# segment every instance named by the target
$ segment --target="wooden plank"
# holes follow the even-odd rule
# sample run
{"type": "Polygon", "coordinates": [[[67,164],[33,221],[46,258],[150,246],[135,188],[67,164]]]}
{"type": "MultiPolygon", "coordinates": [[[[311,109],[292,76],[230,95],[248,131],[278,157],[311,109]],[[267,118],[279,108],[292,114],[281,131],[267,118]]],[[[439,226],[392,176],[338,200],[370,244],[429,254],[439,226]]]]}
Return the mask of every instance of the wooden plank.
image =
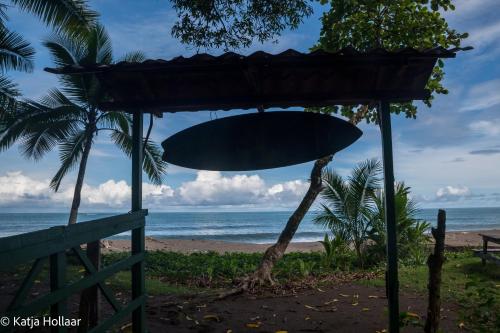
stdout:
{"type": "MultiPolygon", "coordinates": [[[[66,252],[58,252],[50,256],[50,286],[51,294],[59,291],[64,290],[66,282],[65,280],[66,270],[66,252]]],[[[51,318],[57,318],[61,317],[66,318],[68,313],[67,306],[67,301],[65,297],[64,299],[60,299],[55,302],[51,304],[50,310],[51,318]]],[[[58,325],[51,327],[51,333],[62,333],[67,332],[67,327],[58,325]]]]}
{"type": "Polygon", "coordinates": [[[97,327],[89,331],[89,333],[96,333],[107,332],[112,326],[117,324],[125,318],[132,312],[139,307],[144,306],[146,297],[144,295],[140,297],[133,300],[125,307],[122,310],[106,320],[97,327]]]}
{"type": "Polygon", "coordinates": [[[36,277],[39,274],[45,263],[47,258],[45,257],[36,259],[30,270],[28,274],[23,281],[15,296],[7,308],[7,311],[10,311],[22,305],[27,296],[30,291],[36,277]]]}
{"type": "Polygon", "coordinates": [[[137,254],[115,263],[101,270],[93,275],[88,276],[74,283],[35,300],[21,308],[7,313],[6,316],[10,317],[19,316],[26,317],[35,314],[53,304],[70,296],[71,295],[89,287],[137,263],[144,260],[145,254],[141,253],[142,254],[137,254]]]}
{"type": "Polygon", "coordinates": [[[483,237],[483,241],[488,241],[493,243],[500,244],[500,236],[493,235],[487,234],[478,234],[483,237]]]}
{"type": "Polygon", "coordinates": [[[35,232],[3,238],[0,244],[0,262],[3,262],[5,267],[10,267],[34,259],[47,256],[83,244],[108,237],[143,226],[144,226],[147,209],[135,212],[87,222],[83,222],[68,226],[55,227],[35,232]]]}
{"type": "MultiPolygon", "coordinates": [[[[98,285],[106,299],[112,306],[115,311],[121,310],[121,306],[116,300],[110,288],[103,282],[99,282],[98,285]]],[[[88,258],[78,246],[72,249],[74,250],[82,264],[85,268],[90,274],[95,274],[97,271],[88,258]]]]}
{"type": "Polygon", "coordinates": [[[500,257],[497,256],[492,253],[500,253],[500,252],[496,251],[487,251],[489,252],[485,254],[482,250],[476,250],[475,252],[474,250],[474,255],[479,257],[483,259],[485,261],[491,261],[498,265],[500,265],[500,257]]]}

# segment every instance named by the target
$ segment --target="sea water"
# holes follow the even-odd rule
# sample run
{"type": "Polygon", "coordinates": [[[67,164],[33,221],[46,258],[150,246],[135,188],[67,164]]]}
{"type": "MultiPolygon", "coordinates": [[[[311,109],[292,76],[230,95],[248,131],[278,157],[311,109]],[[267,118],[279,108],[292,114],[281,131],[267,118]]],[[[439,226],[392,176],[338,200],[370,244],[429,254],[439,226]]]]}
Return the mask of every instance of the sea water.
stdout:
{"type": "MultiPolygon", "coordinates": [[[[252,243],[268,243],[275,242],[292,212],[218,212],[166,213],[150,212],[147,218],[146,227],[146,235],[157,238],[200,239],[252,243]]],[[[67,224],[68,214],[62,213],[0,213],[0,237],[3,237],[67,224]]],[[[500,229],[500,208],[454,208],[447,210],[447,231],[483,230],[488,229],[500,229]]],[[[318,241],[324,237],[325,229],[313,223],[315,212],[310,212],[304,218],[294,238],[295,242],[318,241]]],[[[438,209],[422,209],[417,217],[435,224],[438,209]]],[[[86,221],[114,215],[110,213],[81,213],[78,221],[86,221]]],[[[119,234],[116,238],[126,237],[128,234],[119,234]]]]}

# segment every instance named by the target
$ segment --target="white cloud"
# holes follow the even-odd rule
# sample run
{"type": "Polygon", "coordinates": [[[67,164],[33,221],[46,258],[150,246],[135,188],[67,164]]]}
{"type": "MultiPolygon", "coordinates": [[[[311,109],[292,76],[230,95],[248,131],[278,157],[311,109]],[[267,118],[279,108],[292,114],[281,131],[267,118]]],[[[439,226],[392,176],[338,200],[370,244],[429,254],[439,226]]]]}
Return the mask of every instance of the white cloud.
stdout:
{"type": "MultiPolygon", "coordinates": [[[[494,80],[486,81],[471,87],[467,94],[467,96],[460,111],[465,111],[480,110],[490,108],[500,104],[500,79],[496,79],[494,80]]],[[[499,35],[500,35],[500,30],[498,31],[499,35]]],[[[499,26],[500,29],[500,23],[499,26]]]]}
{"type": "MultiPolygon", "coordinates": [[[[251,207],[256,208],[263,207],[270,209],[280,207],[295,207],[309,186],[305,181],[295,180],[269,186],[265,182],[260,176],[240,174],[227,177],[218,172],[198,171],[195,179],[182,184],[179,188],[175,189],[167,185],[156,186],[148,183],[143,183],[143,201],[144,207],[157,210],[161,210],[170,207],[194,206],[213,207],[251,207]]],[[[10,172],[0,178],[0,207],[6,208],[53,209],[66,209],[71,203],[73,192],[73,187],[63,188],[60,192],[54,193],[49,186],[49,180],[40,181],[27,176],[20,172],[10,172]]],[[[131,188],[124,179],[117,181],[111,179],[94,187],[85,183],[82,189],[81,211],[94,211],[116,209],[128,209],[130,204],[131,188]]]]}
{"type": "Polygon", "coordinates": [[[462,185],[456,186],[451,186],[449,185],[438,189],[436,193],[436,197],[438,200],[445,201],[455,201],[465,197],[471,195],[471,192],[468,187],[462,185]]]}
{"type": "Polygon", "coordinates": [[[490,120],[483,120],[474,122],[469,125],[469,128],[474,131],[481,134],[489,136],[496,136],[500,134],[500,119],[490,120]]]}

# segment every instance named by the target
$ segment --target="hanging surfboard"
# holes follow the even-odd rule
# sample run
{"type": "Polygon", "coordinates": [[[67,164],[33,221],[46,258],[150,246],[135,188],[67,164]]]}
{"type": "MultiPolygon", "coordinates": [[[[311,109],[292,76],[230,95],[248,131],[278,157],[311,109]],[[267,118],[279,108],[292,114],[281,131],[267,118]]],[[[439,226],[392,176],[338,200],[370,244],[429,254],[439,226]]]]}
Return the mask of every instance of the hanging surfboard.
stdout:
{"type": "Polygon", "coordinates": [[[183,167],[204,170],[231,171],[244,171],[277,168],[306,162],[330,155],[347,147],[353,143],[362,135],[362,131],[355,126],[341,119],[328,115],[298,111],[280,111],[255,113],[226,117],[202,123],[179,132],[166,139],[162,144],[164,151],[163,158],[166,162],[183,167]]]}

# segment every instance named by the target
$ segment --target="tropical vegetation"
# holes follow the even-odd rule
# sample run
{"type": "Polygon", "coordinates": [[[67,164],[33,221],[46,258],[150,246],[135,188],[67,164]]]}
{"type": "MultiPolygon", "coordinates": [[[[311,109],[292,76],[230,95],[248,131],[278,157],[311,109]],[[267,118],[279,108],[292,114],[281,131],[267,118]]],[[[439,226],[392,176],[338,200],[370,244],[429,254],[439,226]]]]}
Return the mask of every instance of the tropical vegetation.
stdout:
{"type": "MultiPolygon", "coordinates": [[[[60,188],[61,182],[68,173],[77,166],[78,172],[68,224],[76,223],[87,164],[92,147],[99,134],[108,133],[111,140],[129,157],[132,149],[131,124],[131,116],[122,112],[104,112],[99,107],[100,103],[106,100],[107,96],[97,79],[92,75],[60,75],[61,90],[53,89],[45,96],[38,101],[28,100],[18,104],[18,110],[6,114],[0,123],[0,151],[10,147],[18,141],[22,156],[37,161],[58,146],[59,150],[60,166],[49,185],[56,191],[60,188]]],[[[110,64],[114,62],[110,38],[103,26],[97,25],[87,32],[77,35],[60,32],[55,33],[43,42],[49,50],[56,66],[86,65],[93,64],[110,64]]],[[[154,184],[160,184],[167,165],[161,158],[161,153],[157,144],[145,140],[143,169],[154,184]]],[[[144,59],[142,52],[133,52],[118,60],[139,61],[144,59]]]]}
{"type": "MultiPolygon", "coordinates": [[[[314,222],[329,229],[333,235],[333,239],[343,240],[347,244],[352,244],[358,259],[362,268],[368,260],[372,265],[384,261],[386,257],[386,231],[384,201],[384,194],[380,187],[381,167],[380,163],[376,158],[362,162],[354,168],[349,177],[345,179],[333,170],[326,170],[323,175],[324,188],[321,194],[322,199],[321,210],[314,218],[314,222]]],[[[403,183],[395,183],[395,200],[399,255],[401,259],[420,264],[424,263],[428,254],[428,234],[430,223],[417,219],[418,209],[416,204],[410,197],[410,188],[403,183]]]]}
{"type": "MultiPolygon", "coordinates": [[[[33,70],[34,65],[33,63],[35,51],[25,39],[19,34],[9,29],[7,25],[8,17],[8,5],[4,2],[0,2],[0,119],[5,112],[14,110],[14,106],[21,93],[18,87],[10,78],[6,76],[6,72],[10,70],[29,72],[33,70]]],[[[19,9],[33,14],[42,20],[45,24],[54,28],[59,31],[63,31],[67,33],[76,34],[86,30],[95,24],[98,14],[88,8],[86,1],[80,0],[9,0],[10,4],[18,7],[19,9]]]]}

